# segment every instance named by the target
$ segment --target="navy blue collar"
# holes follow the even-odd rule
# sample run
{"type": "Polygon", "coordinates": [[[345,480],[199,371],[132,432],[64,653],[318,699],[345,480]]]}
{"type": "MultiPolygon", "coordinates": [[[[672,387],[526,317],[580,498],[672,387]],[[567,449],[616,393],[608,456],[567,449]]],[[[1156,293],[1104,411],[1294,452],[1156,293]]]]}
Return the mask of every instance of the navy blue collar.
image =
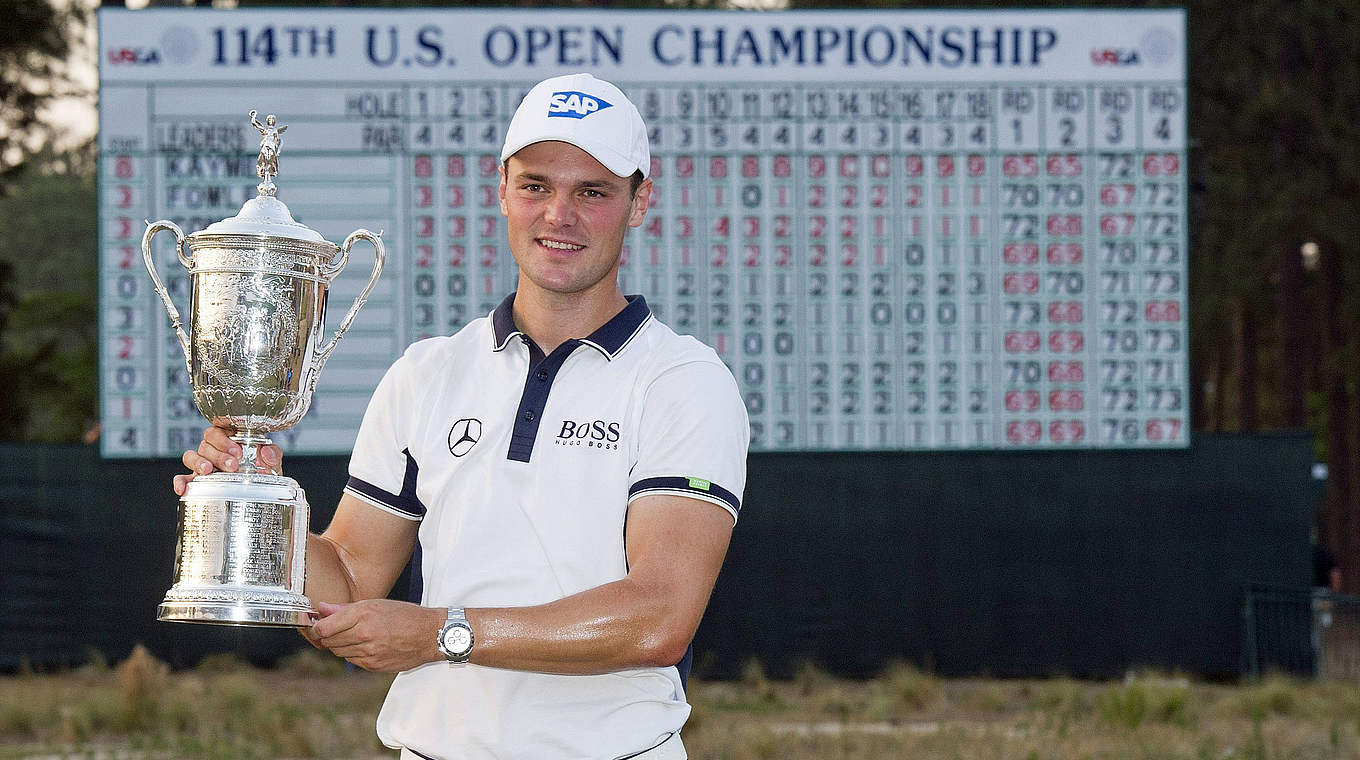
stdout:
{"type": "MultiPolygon", "coordinates": [[[[641,295],[626,296],[628,304],[618,313],[586,338],[576,339],[576,342],[591,346],[611,360],[639,333],[651,316],[650,309],[641,295]]],[[[493,351],[502,351],[512,338],[523,333],[515,325],[513,317],[513,306],[515,293],[511,293],[496,307],[491,316],[494,343],[493,351]]]]}

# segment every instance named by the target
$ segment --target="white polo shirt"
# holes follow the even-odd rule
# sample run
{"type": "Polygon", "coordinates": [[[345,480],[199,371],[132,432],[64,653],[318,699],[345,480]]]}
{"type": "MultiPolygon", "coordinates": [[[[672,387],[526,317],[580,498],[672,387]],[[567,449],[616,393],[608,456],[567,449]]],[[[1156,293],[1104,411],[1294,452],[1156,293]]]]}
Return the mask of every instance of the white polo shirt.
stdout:
{"type": "MultiPolygon", "coordinates": [[[[487,318],[477,319],[454,335],[414,343],[389,369],[368,406],[352,456],[346,492],[401,517],[420,521],[416,570],[424,606],[508,607],[544,604],[626,576],[624,523],[631,499],[658,493],[685,495],[737,516],[744,485],[749,423],[734,378],[712,350],[691,337],[678,335],[652,316],[643,298],[634,295],[625,309],[586,339],[568,341],[546,356],[513,326],[513,293],[487,318]]],[[[681,727],[690,713],[677,668],[641,668],[599,675],[557,675],[437,662],[398,675],[378,717],[378,735],[387,747],[406,747],[435,759],[614,759],[650,748],[681,727]]]]}

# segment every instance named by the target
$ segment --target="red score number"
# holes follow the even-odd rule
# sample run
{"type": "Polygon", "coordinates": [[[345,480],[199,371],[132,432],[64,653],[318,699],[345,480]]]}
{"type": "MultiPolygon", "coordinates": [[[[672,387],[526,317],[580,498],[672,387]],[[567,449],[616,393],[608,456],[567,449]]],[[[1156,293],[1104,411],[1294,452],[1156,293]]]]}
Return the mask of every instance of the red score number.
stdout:
{"type": "Polygon", "coordinates": [[[1048,303],[1047,314],[1050,322],[1062,324],[1073,324],[1083,322],[1084,316],[1083,304],[1078,301],[1057,301],[1048,303]]]}
{"type": "Polygon", "coordinates": [[[1073,330],[1065,331],[1059,330],[1050,332],[1048,338],[1048,344],[1049,350],[1055,353],[1080,353],[1084,348],[1084,332],[1073,330]]]}
{"type": "Polygon", "coordinates": [[[1008,422],[1005,431],[1007,442],[1013,444],[1032,444],[1041,441],[1043,431],[1042,424],[1037,420],[1018,420],[1008,422]]]}
{"type": "Polygon", "coordinates": [[[1179,322],[1181,318],[1181,305],[1179,301],[1170,300],[1168,301],[1149,301],[1145,307],[1145,317],[1148,322],[1179,322]]]}
{"type": "Polygon", "coordinates": [[[1038,411],[1040,404],[1040,395],[1038,390],[1008,390],[1004,395],[1004,405],[1007,412],[1031,412],[1038,411]]]}
{"type": "Polygon", "coordinates": [[[1150,419],[1145,423],[1145,433],[1147,440],[1154,442],[1179,440],[1182,421],[1176,418],[1150,419]]]}
{"type": "Polygon", "coordinates": [[[1029,271],[1010,272],[1003,275],[1003,291],[1007,294],[1013,295],[1018,294],[1034,294],[1039,290],[1040,278],[1038,273],[1029,271]]]}
{"type": "Polygon", "coordinates": [[[942,155],[937,157],[937,176],[941,178],[948,178],[955,176],[955,163],[952,155],[942,155]]]}
{"type": "Polygon", "coordinates": [[[1085,432],[1084,423],[1079,420],[1056,420],[1049,423],[1049,439],[1055,443],[1078,443],[1084,440],[1085,432]]]}
{"type": "Polygon", "coordinates": [[[1164,176],[1175,176],[1179,174],[1180,164],[1179,155],[1172,153],[1164,154],[1149,154],[1144,157],[1143,164],[1144,174],[1149,177],[1164,176]]]}
{"type": "Polygon", "coordinates": [[[1041,337],[1039,331],[1010,331],[1004,335],[1004,348],[1007,353],[1033,353],[1039,351],[1041,344],[1041,337]]]}
{"type": "Polygon", "coordinates": [[[1133,233],[1136,225],[1136,220],[1134,214],[1103,214],[1100,219],[1100,231],[1102,236],[1127,236],[1133,233]]]}
{"type": "Polygon", "coordinates": [[[1076,154],[1057,154],[1048,156],[1045,165],[1048,176],[1063,177],[1073,177],[1080,176],[1082,172],[1082,165],[1081,156],[1076,154]]]}
{"type": "Polygon", "coordinates": [[[1048,366],[1048,379],[1054,383],[1084,383],[1084,364],[1079,361],[1051,361],[1048,366]]]}
{"type": "Polygon", "coordinates": [[[1030,265],[1038,263],[1038,245],[1034,243],[1008,243],[1003,246],[1003,259],[1006,264],[1013,265],[1030,265]]]}
{"type": "Polygon", "coordinates": [[[1038,156],[1034,154],[1005,155],[1002,160],[1002,172],[1005,177],[1026,177],[1031,178],[1037,176],[1039,165],[1038,156]]]}
{"type": "Polygon", "coordinates": [[[1082,411],[1084,407],[1084,394],[1081,390],[1061,389],[1051,390],[1048,397],[1048,408],[1053,411],[1082,411]]]}
{"type": "Polygon", "coordinates": [[[1077,243],[1055,243],[1048,246],[1046,252],[1046,260],[1051,265],[1076,265],[1081,263],[1084,257],[1083,246],[1077,243]]]}
{"type": "Polygon", "coordinates": [[[1052,214],[1047,217],[1046,222],[1047,233],[1052,236],[1082,236],[1082,219],[1080,215],[1072,214],[1052,214]]]}
{"type": "Polygon", "coordinates": [[[1102,186],[1100,192],[1100,202],[1106,206],[1123,206],[1130,205],[1136,197],[1135,185],[1128,183],[1122,184],[1107,184],[1102,186]]]}

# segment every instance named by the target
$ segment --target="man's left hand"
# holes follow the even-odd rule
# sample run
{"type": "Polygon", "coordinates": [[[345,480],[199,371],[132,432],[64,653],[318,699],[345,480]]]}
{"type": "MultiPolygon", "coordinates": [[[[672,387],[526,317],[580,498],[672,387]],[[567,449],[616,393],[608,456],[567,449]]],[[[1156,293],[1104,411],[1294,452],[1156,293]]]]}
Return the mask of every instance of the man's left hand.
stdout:
{"type": "Polygon", "coordinates": [[[304,629],[303,634],[314,646],[324,649],[368,671],[392,672],[406,670],[443,659],[435,643],[446,618],[446,611],[386,599],[370,599],[348,604],[333,604],[322,602],[316,605],[321,618],[309,629],[304,629]]]}

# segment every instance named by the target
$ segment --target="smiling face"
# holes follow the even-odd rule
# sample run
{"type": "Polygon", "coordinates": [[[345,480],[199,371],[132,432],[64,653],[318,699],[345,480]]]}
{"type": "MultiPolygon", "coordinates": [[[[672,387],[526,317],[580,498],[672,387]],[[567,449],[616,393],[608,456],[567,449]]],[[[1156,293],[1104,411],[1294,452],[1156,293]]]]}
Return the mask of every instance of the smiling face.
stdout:
{"type": "Polygon", "coordinates": [[[546,141],[528,145],[510,157],[502,168],[499,193],[501,210],[507,219],[509,245],[520,270],[519,287],[521,293],[533,288],[547,294],[616,299],[618,295],[617,272],[621,250],[628,228],[641,225],[646,215],[652,184],[646,179],[634,194],[630,192],[630,180],[613,174],[585,151],[564,142],[546,141]]]}

